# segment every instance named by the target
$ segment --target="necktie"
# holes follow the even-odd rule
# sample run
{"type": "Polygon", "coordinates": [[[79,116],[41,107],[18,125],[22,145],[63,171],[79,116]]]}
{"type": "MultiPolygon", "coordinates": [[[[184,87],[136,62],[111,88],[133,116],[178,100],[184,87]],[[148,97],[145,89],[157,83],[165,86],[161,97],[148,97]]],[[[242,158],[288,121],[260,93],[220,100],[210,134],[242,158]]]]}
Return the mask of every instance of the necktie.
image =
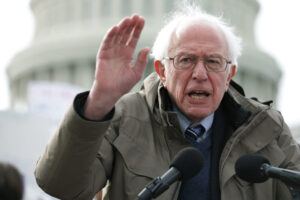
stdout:
{"type": "Polygon", "coordinates": [[[187,139],[192,139],[190,140],[196,141],[204,134],[205,130],[205,128],[200,124],[194,127],[188,127],[186,131],[185,130],[185,135],[187,139]]]}

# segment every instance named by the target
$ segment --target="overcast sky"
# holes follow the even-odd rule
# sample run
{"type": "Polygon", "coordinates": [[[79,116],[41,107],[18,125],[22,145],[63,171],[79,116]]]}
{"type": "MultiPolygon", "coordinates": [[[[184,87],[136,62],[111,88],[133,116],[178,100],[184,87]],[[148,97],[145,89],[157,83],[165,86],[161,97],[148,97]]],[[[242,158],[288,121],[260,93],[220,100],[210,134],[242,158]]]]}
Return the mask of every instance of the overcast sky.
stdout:
{"type": "Polygon", "coordinates": [[[9,100],[8,85],[5,69],[10,60],[16,53],[25,48],[29,44],[32,39],[33,35],[34,27],[33,17],[30,11],[29,6],[29,0],[2,0],[0,3],[0,30],[1,28],[0,37],[0,95],[0,110],[7,109],[9,104],[9,100]]]}
{"type": "MultiPolygon", "coordinates": [[[[300,15],[300,0],[258,0],[261,4],[261,9],[257,21],[256,32],[256,36],[258,44],[262,49],[272,55],[280,65],[284,74],[281,83],[279,94],[279,108],[288,124],[292,126],[296,124],[300,124],[300,96],[299,92],[300,80],[300,66],[299,62],[300,58],[299,52],[300,44],[300,27],[299,23],[300,15]]],[[[1,29],[0,40],[0,91],[1,95],[0,100],[0,110],[8,109],[8,85],[5,72],[5,68],[11,58],[19,51],[23,49],[29,44],[33,37],[34,25],[33,18],[29,8],[29,0],[11,0],[0,2],[0,25],[1,29]]]]}
{"type": "Polygon", "coordinates": [[[299,52],[300,44],[300,27],[299,23],[300,15],[299,9],[300,9],[300,0],[274,0],[270,1],[266,0],[260,0],[261,5],[262,5],[260,14],[258,17],[256,30],[258,45],[264,50],[276,58],[277,61],[280,65],[283,72],[279,94],[279,108],[288,124],[292,126],[298,124],[300,125],[300,81],[300,56],[299,52]]]}

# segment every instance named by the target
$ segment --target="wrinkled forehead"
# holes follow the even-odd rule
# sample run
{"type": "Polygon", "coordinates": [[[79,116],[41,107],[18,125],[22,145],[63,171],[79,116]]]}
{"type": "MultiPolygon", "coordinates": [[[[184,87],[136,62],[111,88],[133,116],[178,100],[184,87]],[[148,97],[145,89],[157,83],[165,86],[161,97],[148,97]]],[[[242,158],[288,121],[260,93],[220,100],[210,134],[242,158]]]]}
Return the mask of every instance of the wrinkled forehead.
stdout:
{"type": "Polygon", "coordinates": [[[223,32],[221,28],[217,25],[208,21],[201,20],[197,19],[194,20],[184,21],[179,22],[176,28],[172,34],[170,43],[169,47],[169,51],[175,48],[180,41],[184,39],[186,40],[187,38],[191,37],[195,38],[199,38],[199,41],[208,39],[206,40],[215,41],[217,46],[218,45],[225,46],[226,52],[228,49],[227,41],[223,32]]]}

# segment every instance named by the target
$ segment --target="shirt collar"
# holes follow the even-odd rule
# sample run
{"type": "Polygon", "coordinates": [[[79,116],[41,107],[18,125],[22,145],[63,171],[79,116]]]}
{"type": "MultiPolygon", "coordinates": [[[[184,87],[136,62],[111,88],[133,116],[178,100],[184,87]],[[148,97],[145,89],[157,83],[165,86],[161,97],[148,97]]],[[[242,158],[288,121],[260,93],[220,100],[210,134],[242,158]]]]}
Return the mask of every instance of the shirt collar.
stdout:
{"type": "Polygon", "coordinates": [[[180,112],[176,105],[175,106],[173,102],[173,111],[177,113],[179,117],[179,121],[181,126],[181,128],[184,133],[189,126],[194,127],[200,124],[205,128],[205,132],[207,132],[211,127],[213,123],[214,115],[214,113],[211,114],[205,118],[201,121],[196,123],[192,123],[189,119],[188,120],[182,112],[180,112]]]}

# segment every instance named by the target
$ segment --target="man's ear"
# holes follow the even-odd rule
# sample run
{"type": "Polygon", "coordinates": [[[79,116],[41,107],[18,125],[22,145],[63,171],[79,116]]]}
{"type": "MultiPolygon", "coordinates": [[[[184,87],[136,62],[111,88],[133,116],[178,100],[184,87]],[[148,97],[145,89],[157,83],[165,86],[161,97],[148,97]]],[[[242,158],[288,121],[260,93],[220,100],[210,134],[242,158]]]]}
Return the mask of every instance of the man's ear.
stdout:
{"type": "Polygon", "coordinates": [[[159,75],[160,79],[165,86],[166,79],[166,75],[165,74],[166,70],[165,67],[160,60],[155,60],[154,63],[154,67],[157,74],[159,75]]]}
{"type": "Polygon", "coordinates": [[[229,71],[226,82],[226,91],[228,89],[229,85],[229,84],[231,80],[234,76],[236,73],[236,65],[232,65],[230,69],[230,73],[229,71]]]}

